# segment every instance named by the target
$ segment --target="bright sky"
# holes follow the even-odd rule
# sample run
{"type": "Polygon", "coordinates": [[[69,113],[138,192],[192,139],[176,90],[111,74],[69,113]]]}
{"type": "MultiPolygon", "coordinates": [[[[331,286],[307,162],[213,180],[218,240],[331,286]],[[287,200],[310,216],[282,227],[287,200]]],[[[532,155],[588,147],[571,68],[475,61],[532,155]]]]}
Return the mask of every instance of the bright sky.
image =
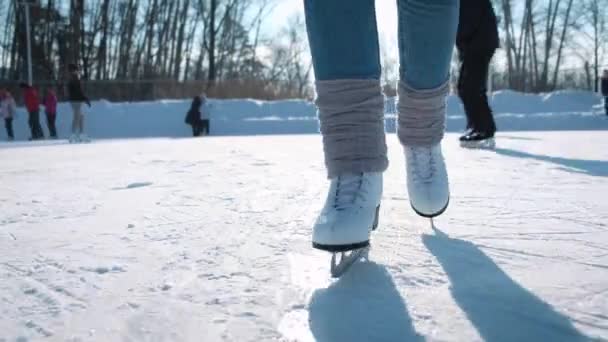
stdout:
{"type": "MultiPolygon", "coordinates": [[[[398,61],[397,34],[397,9],[396,0],[375,0],[376,10],[376,14],[381,48],[387,53],[390,58],[398,61]]],[[[277,0],[274,10],[270,16],[266,30],[271,35],[276,29],[284,26],[287,22],[288,18],[299,13],[303,16],[304,11],[303,6],[303,0],[277,0]]],[[[578,68],[582,66],[580,59],[574,58],[570,58],[563,61],[564,66],[570,66],[578,68]]],[[[496,64],[502,64],[504,58],[500,50],[495,59],[496,64]]]]}
{"type": "MultiPolygon", "coordinates": [[[[378,27],[381,44],[386,44],[386,48],[389,53],[396,56],[397,50],[397,9],[395,0],[377,0],[376,7],[378,27]]],[[[284,26],[287,22],[288,18],[298,13],[303,15],[304,11],[303,6],[303,0],[279,0],[268,22],[272,23],[272,30],[284,26]]]]}

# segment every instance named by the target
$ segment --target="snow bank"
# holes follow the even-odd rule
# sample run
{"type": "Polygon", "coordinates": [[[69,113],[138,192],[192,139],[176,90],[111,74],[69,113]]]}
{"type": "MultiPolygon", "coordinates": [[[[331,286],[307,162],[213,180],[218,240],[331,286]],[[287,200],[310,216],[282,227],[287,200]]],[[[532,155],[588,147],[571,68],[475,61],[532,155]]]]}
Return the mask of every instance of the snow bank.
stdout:
{"type": "MultiPolygon", "coordinates": [[[[602,101],[601,97],[594,93],[579,91],[562,91],[546,94],[525,94],[512,91],[497,91],[490,98],[500,130],[567,130],[608,129],[608,122],[602,115],[594,114],[594,110],[602,101]]],[[[187,137],[191,134],[190,127],[184,124],[184,117],[190,105],[190,99],[185,100],[163,100],[151,102],[123,103],[113,103],[103,100],[94,102],[91,108],[85,108],[87,132],[95,138],[187,137]]],[[[265,101],[246,99],[234,100],[209,100],[209,106],[211,113],[211,131],[213,135],[305,134],[318,133],[315,106],[310,102],[299,100],[265,101]]],[[[451,95],[448,99],[448,112],[447,131],[461,131],[465,124],[462,104],[457,96],[451,95]]],[[[60,103],[58,107],[58,117],[57,122],[59,133],[63,138],[70,134],[71,110],[68,103],[60,103]]],[[[26,139],[29,135],[27,124],[27,115],[24,110],[20,109],[15,125],[17,139],[26,139]]],[[[386,103],[386,127],[389,132],[395,132],[395,98],[387,98],[386,103]]],[[[45,127],[45,119],[41,114],[41,121],[45,127]]]]}
{"type": "MultiPolygon", "coordinates": [[[[505,113],[523,114],[546,113],[587,112],[591,111],[594,106],[602,103],[602,98],[597,94],[592,92],[573,90],[556,91],[556,92],[541,94],[529,94],[517,92],[510,90],[502,90],[493,93],[489,100],[493,110],[496,114],[505,113]]],[[[464,114],[461,101],[456,95],[451,95],[448,100],[448,114],[464,114]]]]}

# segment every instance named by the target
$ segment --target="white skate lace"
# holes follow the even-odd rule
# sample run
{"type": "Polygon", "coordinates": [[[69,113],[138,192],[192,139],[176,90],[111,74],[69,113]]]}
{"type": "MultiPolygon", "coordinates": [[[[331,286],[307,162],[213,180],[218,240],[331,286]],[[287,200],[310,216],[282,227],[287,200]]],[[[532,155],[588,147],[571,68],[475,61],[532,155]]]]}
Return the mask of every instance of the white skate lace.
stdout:
{"type": "Polygon", "coordinates": [[[363,185],[368,180],[361,174],[356,175],[339,176],[337,180],[336,194],[334,200],[334,208],[337,210],[343,210],[351,207],[354,202],[359,198],[362,198],[367,193],[366,189],[363,185]]]}
{"type": "Polygon", "coordinates": [[[430,182],[434,176],[437,167],[435,158],[433,156],[431,148],[419,147],[410,147],[411,154],[410,163],[414,182],[430,182]]]}

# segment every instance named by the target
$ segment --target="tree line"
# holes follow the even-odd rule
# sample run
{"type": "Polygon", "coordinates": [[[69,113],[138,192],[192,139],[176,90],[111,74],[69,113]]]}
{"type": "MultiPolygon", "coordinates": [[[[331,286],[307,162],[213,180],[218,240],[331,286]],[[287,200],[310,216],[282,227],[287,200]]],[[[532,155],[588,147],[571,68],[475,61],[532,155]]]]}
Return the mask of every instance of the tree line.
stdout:
{"type": "MultiPolygon", "coordinates": [[[[311,96],[311,67],[302,15],[295,16],[283,27],[273,27],[273,36],[264,33],[262,28],[272,26],[269,15],[279,0],[52,0],[39,0],[37,6],[31,8],[32,52],[35,80],[59,81],[67,63],[77,63],[80,67],[83,78],[90,81],[151,82],[202,82],[207,90],[222,89],[236,96],[260,95],[269,98],[311,96]]],[[[528,92],[542,92],[568,87],[584,88],[597,91],[598,78],[603,68],[608,68],[608,0],[492,0],[500,23],[501,47],[493,64],[493,81],[496,88],[506,88],[528,92]]],[[[0,80],[24,80],[26,70],[26,54],[25,13],[18,0],[0,1],[0,22],[5,23],[0,30],[0,80]]],[[[395,84],[395,58],[385,58],[383,82],[395,84]]]]}
{"type": "Polygon", "coordinates": [[[603,68],[608,68],[608,0],[494,0],[494,6],[500,18],[499,26],[502,40],[502,65],[497,66],[503,85],[511,89],[532,92],[549,91],[576,84],[573,79],[577,78],[584,81],[581,86],[588,89],[598,91],[598,79],[603,68]]]}
{"type": "MultiPolygon", "coordinates": [[[[309,76],[312,68],[303,57],[307,50],[303,20],[293,17],[285,26],[274,30],[279,33],[271,37],[264,36],[262,29],[277,0],[100,0],[94,1],[74,0],[40,0],[37,6],[31,7],[32,55],[35,80],[48,81],[61,79],[66,65],[71,62],[79,65],[83,79],[97,81],[125,80],[204,81],[208,89],[227,81],[233,84],[238,80],[266,88],[276,95],[302,97],[309,92],[309,76]]],[[[0,31],[0,79],[9,80],[25,79],[27,53],[24,9],[17,0],[0,2],[0,22],[6,23],[0,31]]]]}

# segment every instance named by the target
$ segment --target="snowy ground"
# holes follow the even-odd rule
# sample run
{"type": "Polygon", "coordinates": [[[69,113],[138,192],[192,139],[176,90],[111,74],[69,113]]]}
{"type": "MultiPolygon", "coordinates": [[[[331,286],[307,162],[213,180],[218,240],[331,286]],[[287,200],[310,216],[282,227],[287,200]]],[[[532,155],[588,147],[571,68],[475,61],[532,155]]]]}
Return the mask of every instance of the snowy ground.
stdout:
{"type": "Polygon", "coordinates": [[[329,279],[329,255],[310,249],[310,228],[326,190],[319,135],[168,139],[108,140],[80,145],[53,142],[0,144],[0,341],[7,341],[417,341],[577,341],[608,338],[608,136],[605,130],[580,132],[501,133],[496,152],[461,150],[456,143],[457,135],[449,134],[444,142],[452,189],[450,209],[436,221],[437,231],[410,209],[405,189],[403,158],[395,135],[389,135],[391,165],[386,175],[379,230],[374,234],[370,262],[358,264],[338,282],[329,279]]]}

